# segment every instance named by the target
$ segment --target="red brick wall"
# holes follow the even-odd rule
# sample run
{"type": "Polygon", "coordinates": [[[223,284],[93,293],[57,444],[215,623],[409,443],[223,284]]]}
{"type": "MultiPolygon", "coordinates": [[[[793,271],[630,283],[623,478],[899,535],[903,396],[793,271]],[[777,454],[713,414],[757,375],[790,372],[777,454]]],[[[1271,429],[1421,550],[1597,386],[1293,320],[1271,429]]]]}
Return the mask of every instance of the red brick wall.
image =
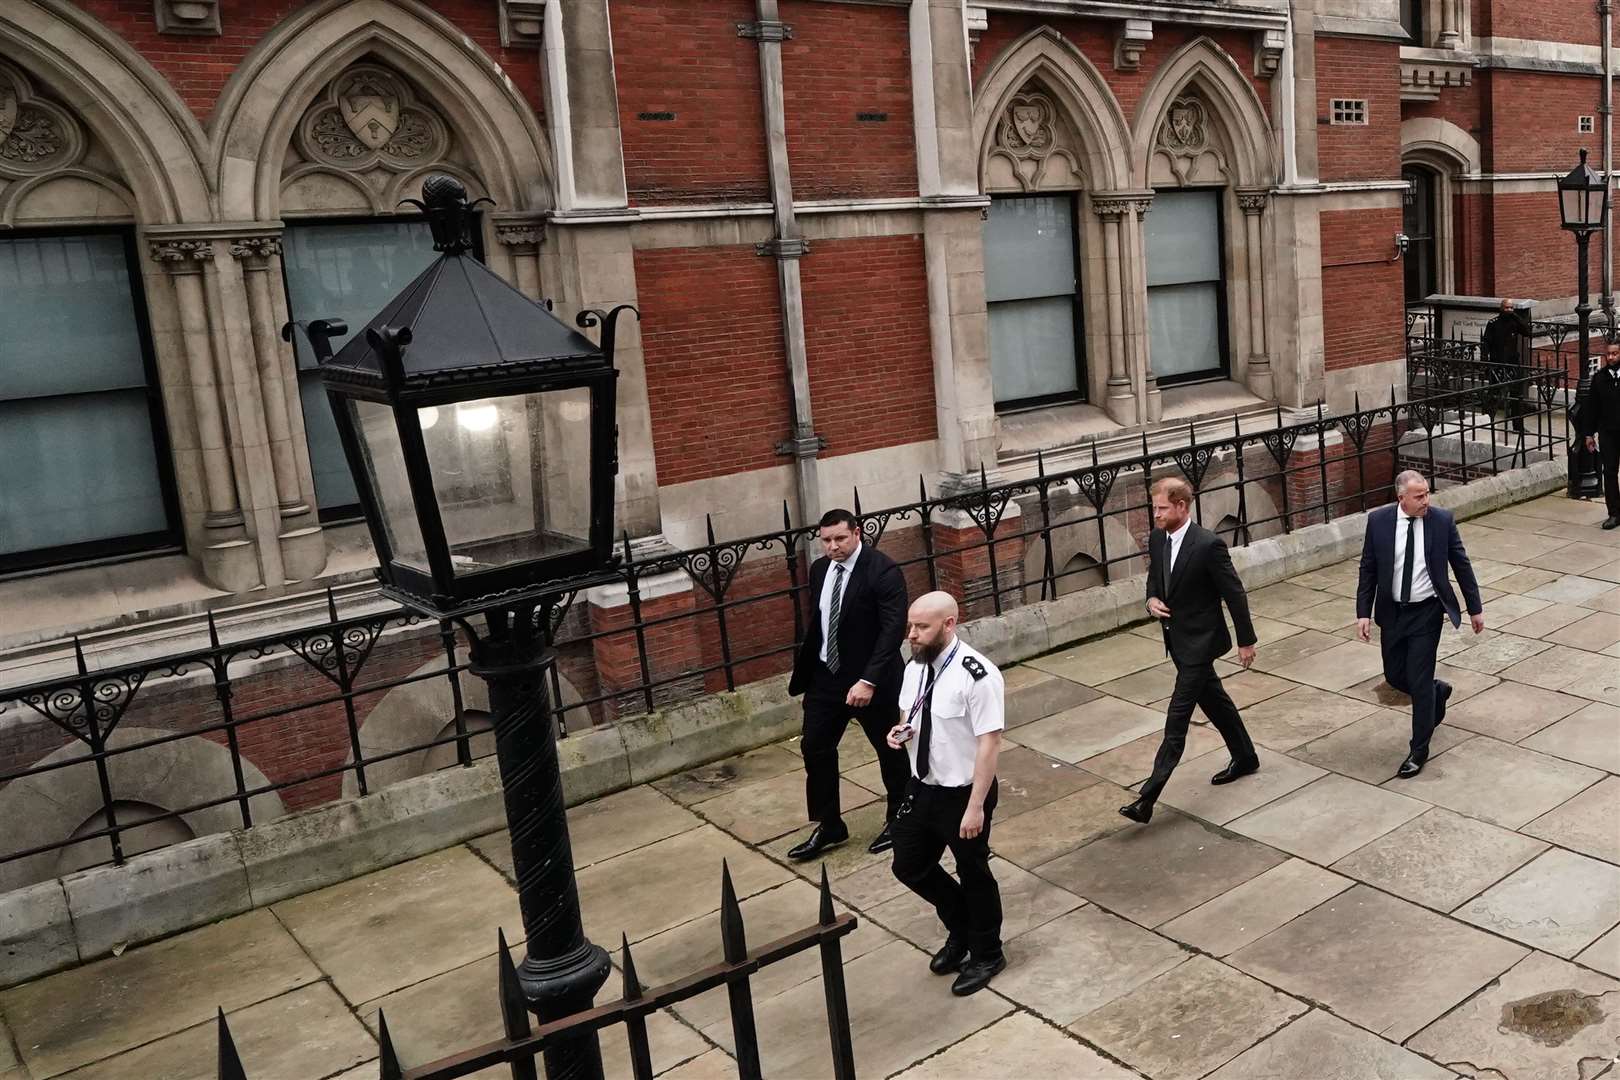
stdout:
{"type": "MultiPolygon", "coordinates": [[[[1574,237],[1561,229],[1555,192],[1548,191],[1497,195],[1492,198],[1494,286],[1495,294],[1528,298],[1567,297],[1576,294],[1577,263],[1574,237]]],[[[1589,243],[1588,260],[1591,293],[1595,296],[1601,287],[1601,233],[1589,243]]]]}
{"type": "Polygon", "coordinates": [[[1491,110],[1490,153],[1486,167],[1495,172],[1567,171],[1575,165],[1581,146],[1592,148],[1595,164],[1601,168],[1601,133],[1583,134],[1577,133],[1577,115],[1597,115],[1602,81],[1593,77],[1496,70],[1491,76],[1490,103],[1491,110]]]}
{"type": "Polygon", "coordinates": [[[918,235],[813,242],[811,255],[801,262],[811,387],[816,429],[828,440],[824,457],[932,439],[937,434],[923,245],[918,235]]]}
{"type": "Polygon", "coordinates": [[[1404,285],[1402,264],[1391,261],[1394,235],[1401,230],[1401,211],[1392,208],[1380,210],[1330,211],[1320,214],[1320,228],[1323,268],[1323,316],[1327,371],[1395,359],[1404,354],[1404,285]]]}
{"type": "MultiPolygon", "coordinates": [[[[1491,10],[1488,26],[1490,36],[1588,44],[1597,44],[1601,41],[1596,5],[1588,0],[1486,0],[1491,10]]],[[[1475,33],[1482,32],[1476,22],[1475,33]]]]}
{"type": "Polygon", "coordinates": [[[790,434],[791,420],[775,260],[756,256],[752,246],[639,250],[635,256],[654,443],[661,484],[671,484],[773,466],[787,461],[775,453],[775,445],[790,434]]]}
{"type": "Polygon", "coordinates": [[[673,203],[729,199],[766,200],[769,196],[757,43],[737,35],[736,24],[754,20],[754,5],[748,0],[614,0],[610,7],[626,175],[632,203],[673,203]],[[674,121],[638,119],[642,113],[675,113],[674,121]]]}
{"type": "Polygon", "coordinates": [[[1319,175],[1325,181],[1398,177],[1400,169],[1400,128],[1402,113],[1399,97],[1399,46],[1390,42],[1318,37],[1316,43],[1319,175]],[[1331,125],[1331,100],[1335,98],[1365,99],[1368,104],[1368,125],[1331,125]]]}
{"type": "MultiPolygon", "coordinates": [[[[142,54],[176,89],[185,103],[199,119],[205,119],[212,111],[224,86],[247,53],[280,21],[303,6],[307,0],[220,0],[222,35],[216,38],[158,34],[152,4],[144,0],[76,0],[77,6],[96,17],[142,54]]],[[[500,46],[496,5],[482,0],[425,0],[426,5],[445,17],[498,63],[537,113],[541,110],[539,51],[532,48],[504,49],[500,46]]]]}
{"type": "Polygon", "coordinates": [[[918,193],[912,105],[908,18],[905,8],[867,7],[796,0],[781,6],[781,17],[794,28],[794,37],[783,45],[784,88],[788,144],[795,198],[801,199],[906,196],[918,193]],[[886,120],[857,120],[857,114],[883,114],[886,120]]]}

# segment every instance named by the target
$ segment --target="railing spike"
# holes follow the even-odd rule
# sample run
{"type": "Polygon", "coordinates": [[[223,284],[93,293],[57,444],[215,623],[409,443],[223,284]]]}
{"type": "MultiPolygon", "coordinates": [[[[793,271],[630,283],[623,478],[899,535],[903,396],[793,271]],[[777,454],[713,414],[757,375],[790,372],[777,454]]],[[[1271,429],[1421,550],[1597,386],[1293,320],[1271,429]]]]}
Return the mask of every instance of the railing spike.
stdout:
{"type": "Polygon", "coordinates": [[[783,528],[785,532],[791,532],[793,527],[791,521],[791,516],[788,502],[785,498],[782,503],[783,528]]]}
{"type": "Polygon", "coordinates": [[[642,997],[643,988],[639,980],[628,940],[626,934],[621,933],[623,988],[623,998],[628,1001],[636,1000],[642,997]]]}
{"type": "Polygon", "coordinates": [[[979,464],[979,469],[981,476],[981,489],[987,491],[988,489],[987,474],[985,466],[982,459],[979,464]]]}
{"type": "Polygon", "coordinates": [[[403,1068],[395,1051],[383,1011],[380,1007],[378,1013],[379,1032],[378,1036],[380,1065],[379,1080],[403,1080],[403,1068]]]}
{"type": "Polygon", "coordinates": [[[1097,440],[1094,435],[1090,441],[1091,463],[1094,468],[1099,464],[1099,459],[1097,445],[1097,440]]]}
{"type": "Polygon", "coordinates": [[[860,519],[862,516],[861,502],[859,494],[858,485],[852,487],[853,507],[853,512],[856,518],[860,519]]]}
{"type": "Polygon", "coordinates": [[[247,1080],[246,1074],[228,1026],[225,1014],[222,1007],[217,1009],[218,1061],[218,1080],[247,1080]]]}
{"type": "Polygon", "coordinates": [[[325,591],[326,595],[328,611],[331,621],[335,623],[338,619],[337,609],[335,601],[335,594],[332,587],[328,586],[325,591]]]}
{"type": "Polygon", "coordinates": [[[820,903],[818,920],[821,926],[830,926],[834,922],[835,916],[826,865],[824,861],[821,868],[821,874],[819,887],[820,903]]]}
{"type": "Polygon", "coordinates": [[[509,1040],[527,1037],[530,1033],[529,1015],[527,1005],[503,930],[498,928],[498,949],[497,954],[499,1002],[505,1030],[509,1040]]]}
{"type": "Polygon", "coordinates": [[[925,503],[929,501],[926,485],[926,478],[920,473],[918,477],[919,487],[919,501],[925,503]]]}
{"type": "Polygon", "coordinates": [[[746,958],[747,950],[745,930],[742,916],[727,863],[723,859],[722,868],[721,932],[724,957],[727,963],[740,963],[746,958]]]}
{"type": "Polygon", "coordinates": [[[627,530],[623,530],[621,533],[623,553],[626,566],[630,565],[632,561],[631,549],[631,545],[627,530]]]}
{"type": "Polygon", "coordinates": [[[206,620],[208,628],[211,648],[217,650],[220,646],[220,642],[218,633],[216,620],[213,611],[209,610],[206,614],[206,620]]]}
{"type": "Polygon", "coordinates": [[[1359,400],[1359,389],[1356,389],[1353,393],[1353,411],[1358,414],[1361,412],[1361,408],[1359,400]]]}
{"type": "Polygon", "coordinates": [[[713,528],[712,519],[712,515],[706,512],[705,519],[708,545],[712,547],[716,544],[716,535],[713,528]]]}
{"type": "Polygon", "coordinates": [[[86,659],[80,638],[76,633],[73,637],[73,645],[76,664],[79,675],[84,676],[89,675],[86,659]]]}
{"type": "Polygon", "coordinates": [[[1038,447],[1037,452],[1037,476],[1044,478],[1045,474],[1043,453],[1038,447]]]}

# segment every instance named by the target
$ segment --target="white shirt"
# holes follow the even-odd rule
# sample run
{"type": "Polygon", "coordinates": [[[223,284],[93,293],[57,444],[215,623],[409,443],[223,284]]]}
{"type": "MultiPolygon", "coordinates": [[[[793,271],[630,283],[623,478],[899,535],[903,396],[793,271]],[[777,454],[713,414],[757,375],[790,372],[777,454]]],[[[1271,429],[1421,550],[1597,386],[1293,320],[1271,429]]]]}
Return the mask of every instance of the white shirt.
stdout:
{"type": "MultiPolygon", "coordinates": [[[[819,658],[824,664],[827,659],[827,644],[830,636],[829,629],[831,609],[831,600],[835,584],[839,578],[838,567],[844,567],[842,591],[840,595],[840,618],[842,619],[842,605],[843,593],[847,592],[850,578],[863,549],[863,544],[858,543],[852,553],[843,562],[831,561],[824,582],[819,598],[819,607],[822,636],[819,658]]],[[[840,657],[841,666],[848,658],[840,657]]]]}
{"type": "Polygon", "coordinates": [[[1166,583],[1173,570],[1176,558],[1189,529],[1191,521],[1190,517],[1174,532],[1168,534],[1168,549],[1166,573],[1166,583]]]}
{"type": "MultiPolygon", "coordinates": [[[[929,774],[922,782],[936,786],[959,787],[973,784],[978,736],[1004,730],[1004,679],[998,668],[980,652],[958,637],[932,662],[936,670],[929,709],[931,714],[929,774]],[[985,674],[977,679],[963,664],[971,657],[985,674]]],[[[914,661],[907,665],[899,699],[902,715],[916,729],[905,745],[913,777],[917,776],[917,760],[922,715],[918,699],[926,682],[927,665],[914,661]]]]}
{"type": "Polygon", "coordinates": [[[1408,521],[1414,521],[1414,561],[1410,602],[1416,603],[1434,596],[1435,591],[1426,562],[1425,553],[1425,521],[1423,517],[1412,517],[1398,506],[1395,518],[1395,541],[1392,582],[1390,595],[1397,602],[1403,602],[1401,587],[1405,557],[1405,550],[1408,521]]]}

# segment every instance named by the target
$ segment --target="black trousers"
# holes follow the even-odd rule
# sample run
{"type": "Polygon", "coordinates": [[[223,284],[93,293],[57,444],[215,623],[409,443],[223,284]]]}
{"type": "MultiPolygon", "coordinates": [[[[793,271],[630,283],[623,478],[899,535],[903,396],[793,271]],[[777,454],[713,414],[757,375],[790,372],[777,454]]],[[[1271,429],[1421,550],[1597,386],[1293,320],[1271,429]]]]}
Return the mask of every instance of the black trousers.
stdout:
{"type": "Polygon", "coordinates": [[[1620,431],[1600,433],[1598,453],[1600,460],[1607,514],[1611,518],[1620,518],[1620,431]]]}
{"type": "Polygon", "coordinates": [[[971,786],[943,787],[926,784],[913,778],[909,781],[908,794],[892,823],[893,849],[892,867],[895,878],[932,905],[950,937],[965,942],[975,959],[995,957],[1001,950],[1002,909],[999,888],[989,867],[991,822],[998,795],[998,784],[993,781],[985,805],[983,830],[973,840],[960,838],[960,824],[971,795],[971,786]],[[939,863],[946,847],[954,855],[958,878],[953,878],[939,863]]]}
{"type": "Polygon", "coordinates": [[[1410,695],[1412,699],[1412,725],[1411,752],[1420,762],[1426,760],[1436,715],[1435,672],[1437,651],[1445,616],[1443,606],[1437,596],[1418,603],[1395,606],[1395,615],[1390,624],[1382,627],[1380,637],[1385,680],[1393,688],[1410,695]]]}
{"type": "Polygon", "coordinates": [[[1195,707],[1201,708],[1222,736],[1233,761],[1243,763],[1254,761],[1257,755],[1237,708],[1225,690],[1212,661],[1199,664],[1177,664],[1177,677],[1167,710],[1165,733],[1155,759],[1153,772],[1140,790],[1141,799],[1151,805],[1158,798],[1183,754],[1192,714],[1195,707]]]}
{"type": "Polygon", "coordinates": [[[804,696],[801,753],[805,763],[807,819],[829,825],[841,822],[838,746],[851,719],[857,721],[875,750],[887,796],[887,817],[892,820],[904,797],[910,770],[906,751],[889,748],[886,741],[887,732],[899,721],[897,701],[877,692],[867,707],[853,708],[845,702],[848,687],[818,664],[809,689],[804,696]]]}

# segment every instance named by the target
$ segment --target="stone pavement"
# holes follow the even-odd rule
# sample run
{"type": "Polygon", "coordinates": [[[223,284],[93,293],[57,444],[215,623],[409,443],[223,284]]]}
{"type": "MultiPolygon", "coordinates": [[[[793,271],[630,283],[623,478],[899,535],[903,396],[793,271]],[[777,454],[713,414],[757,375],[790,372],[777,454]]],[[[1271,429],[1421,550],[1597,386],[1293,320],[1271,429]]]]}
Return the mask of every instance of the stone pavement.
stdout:
{"type": "MultiPolygon", "coordinates": [[[[1011,669],[1011,720],[992,844],[1005,899],[1008,969],[981,995],[955,1000],[924,965],[942,935],[933,918],[863,846],[879,821],[877,768],[857,731],[843,742],[846,804],[856,838],[826,860],[838,900],[860,918],[844,952],[857,1060],[861,1077],[1105,1080],[1425,1080],[1462,1076],[1507,1080],[1586,1080],[1620,1071],[1620,532],[1599,532],[1600,508],[1551,496],[1464,524],[1463,533],[1486,594],[1487,633],[1446,632],[1441,673],[1457,687],[1428,768],[1414,781],[1392,780],[1408,735],[1405,701],[1382,684],[1377,648],[1353,641],[1355,563],[1339,564],[1254,593],[1261,647],[1255,670],[1228,679],[1262,753],[1262,772],[1222,789],[1206,781],[1226,761],[1217,736],[1200,726],[1151,826],[1132,826],[1114,812],[1149,770],[1172,674],[1151,626],[1138,626],[1011,669]]],[[[504,836],[492,836],[0,993],[0,1080],[201,1080],[214,1077],[214,1009],[226,1009],[251,1080],[375,1077],[379,1007],[408,1065],[497,1036],[495,929],[522,938],[504,836]]],[[[719,959],[719,866],[728,860],[754,944],[814,921],[818,866],[790,866],[782,855],[802,829],[802,771],[791,741],[575,808],[570,817],[588,933],[606,947],[628,935],[643,983],[667,981],[719,959]]],[[[816,959],[806,954],[764,970],[753,982],[766,1076],[821,1079],[831,1073],[816,959]]],[[[717,990],[651,1019],[654,1062],[670,1080],[734,1077],[726,997],[717,990]]],[[[609,1076],[629,1076],[622,1030],[603,1038],[609,1076]]]]}

